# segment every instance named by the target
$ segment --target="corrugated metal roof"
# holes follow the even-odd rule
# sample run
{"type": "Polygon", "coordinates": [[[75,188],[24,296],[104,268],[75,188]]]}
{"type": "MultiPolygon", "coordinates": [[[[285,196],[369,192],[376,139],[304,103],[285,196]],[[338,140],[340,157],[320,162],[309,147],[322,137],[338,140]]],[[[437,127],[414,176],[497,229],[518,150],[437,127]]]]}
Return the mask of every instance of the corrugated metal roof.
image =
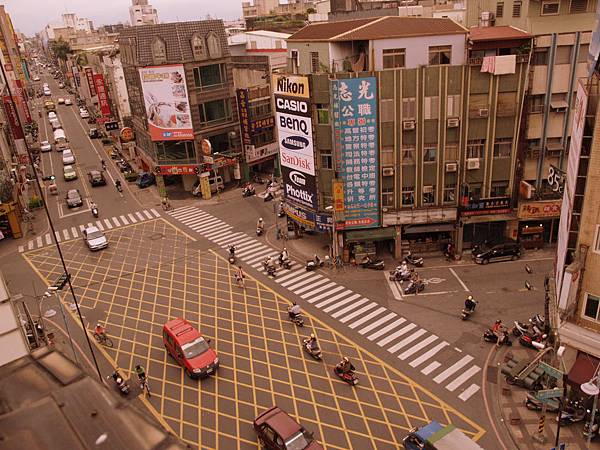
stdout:
{"type": "Polygon", "coordinates": [[[524,39],[531,38],[532,35],[520,29],[510,26],[494,26],[492,27],[473,27],[469,29],[469,39],[473,42],[504,40],[524,39]]]}

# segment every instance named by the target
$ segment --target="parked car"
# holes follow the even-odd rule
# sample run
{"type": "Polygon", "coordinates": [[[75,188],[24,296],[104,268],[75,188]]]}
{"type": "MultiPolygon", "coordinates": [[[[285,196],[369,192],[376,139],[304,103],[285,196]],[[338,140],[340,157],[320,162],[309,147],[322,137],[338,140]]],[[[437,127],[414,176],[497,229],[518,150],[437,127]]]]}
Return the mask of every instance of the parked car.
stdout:
{"type": "Polygon", "coordinates": [[[69,165],[67,165],[63,167],[63,176],[65,181],[71,181],[77,179],[77,173],[73,166],[69,165]]]}
{"type": "Polygon", "coordinates": [[[79,114],[82,119],[86,119],[90,117],[89,112],[84,108],[80,108],[79,113],[79,114]]]}
{"type": "Polygon", "coordinates": [[[259,440],[261,447],[270,450],[285,450],[289,449],[300,450],[319,450],[324,448],[314,438],[313,433],[308,431],[283,410],[277,406],[273,406],[254,419],[253,426],[259,440]]]}
{"type": "Polygon", "coordinates": [[[48,119],[51,121],[57,119],[57,115],[56,112],[51,110],[51,111],[48,112],[48,119]]]}
{"type": "Polygon", "coordinates": [[[102,249],[108,247],[108,241],[104,233],[94,226],[89,226],[83,229],[83,237],[84,241],[90,250],[94,251],[102,249]]]}
{"type": "Polygon", "coordinates": [[[101,136],[101,135],[100,131],[96,128],[90,128],[88,134],[90,138],[100,138],[101,136]]]}
{"type": "Polygon", "coordinates": [[[516,260],[520,258],[522,254],[521,246],[517,243],[512,242],[508,243],[504,243],[496,245],[490,247],[484,246],[479,247],[479,250],[473,256],[476,263],[481,264],[486,264],[493,261],[504,260],[516,260]]]}
{"type": "Polygon", "coordinates": [[[146,188],[154,184],[155,184],[156,180],[154,174],[147,172],[143,172],[142,174],[141,172],[139,179],[137,180],[137,184],[140,189],[146,188]]]}
{"type": "Polygon", "coordinates": [[[128,172],[132,171],[132,168],[130,164],[126,161],[122,159],[117,161],[117,166],[122,173],[128,172]]]}
{"type": "Polygon", "coordinates": [[[64,104],[68,106],[69,105],[73,105],[73,103],[71,99],[70,98],[66,98],[65,101],[65,103],[64,104]]]}
{"type": "Polygon", "coordinates": [[[62,153],[62,160],[64,165],[74,164],[75,162],[75,158],[72,152],[73,151],[69,149],[65,149],[62,153]]]}
{"type": "Polygon", "coordinates": [[[59,104],[63,104],[65,103],[65,99],[61,97],[60,99],[59,97],[57,103],[59,104]]]}
{"type": "Polygon", "coordinates": [[[93,170],[89,172],[88,173],[88,178],[91,185],[93,187],[104,185],[106,185],[106,180],[103,173],[101,171],[93,170]]]}
{"type": "Polygon", "coordinates": [[[177,318],[164,324],[163,329],[163,343],[167,351],[184,369],[187,375],[193,378],[205,377],[215,372],[219,365],[219,359],[215,351],[209,345],[211,339],[205,339],[195,327],[185,319],[181,318],[177,318]]]}
{"type": "Polygon", "coordinates": [[[79,207],[83,205],[82,197],[81,196],[79,190],[75,189],[72,189],[67,192],[66,197],[65,197],[68,208],[79,207]]]}
{"type": "Polygon", "coordinates": [[[52,144],[47,141],[42,141],[40,147],[40,151],[43,152],[47,152],[52,151],[52,144]]]}

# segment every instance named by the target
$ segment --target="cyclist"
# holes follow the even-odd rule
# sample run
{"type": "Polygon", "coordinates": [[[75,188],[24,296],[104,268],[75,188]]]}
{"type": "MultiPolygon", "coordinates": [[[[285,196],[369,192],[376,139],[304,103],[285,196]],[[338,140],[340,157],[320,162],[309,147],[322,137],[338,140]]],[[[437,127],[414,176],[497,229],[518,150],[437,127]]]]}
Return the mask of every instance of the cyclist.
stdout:
{"type": "Polygon", "coordinates": [[[95,327],[95,333],[102,338],[105,338],[106,336],[106,329],[98,323],[97,323],[95,327]]]}

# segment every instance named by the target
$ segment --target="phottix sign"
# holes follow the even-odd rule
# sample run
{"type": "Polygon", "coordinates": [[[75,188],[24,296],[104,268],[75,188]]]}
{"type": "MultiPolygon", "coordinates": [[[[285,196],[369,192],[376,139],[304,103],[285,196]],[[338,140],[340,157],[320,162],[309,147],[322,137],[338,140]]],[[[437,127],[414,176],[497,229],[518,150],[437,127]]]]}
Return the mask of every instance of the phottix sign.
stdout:
{"type": "Polygon", "coordinates": [[[291,169],[287,167],[283,166],[282,171],[284,182],[284,192],[285,198],[294,202],[312,209],[316,209],[317,205],[316,197],[316,181],[314,176],[306,174],[300,171],[291,169]]]}

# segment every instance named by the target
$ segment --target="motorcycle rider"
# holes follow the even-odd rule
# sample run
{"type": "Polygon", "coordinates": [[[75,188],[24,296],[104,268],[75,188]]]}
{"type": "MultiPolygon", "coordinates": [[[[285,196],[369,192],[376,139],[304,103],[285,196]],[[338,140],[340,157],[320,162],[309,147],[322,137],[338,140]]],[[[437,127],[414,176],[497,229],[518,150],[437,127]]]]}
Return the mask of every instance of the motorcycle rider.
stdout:
{"type": "Polygon", "coordinates": [[[102,337],[106,335],[106,329],[98,323],[97,323],[95,327],[95,333],[99,335],[98,336],[102,337]]]}
{"type": "Polygon", "coordinates": [[[106,170],[106,164],[105,160],[101,160],[101,162],[102,170],[106,170]]]}
{"type": "Polygon", "coordinates": [[[284,263],[282,262],[285,261],[289,259],[289,255],[287,250],[285,246],[279,256],[279,259],[280,263],[284,263]]]}
{"type": "Polygon", "coordinates": [[[228,249],[230,257],[235,257],[235,253],[236,249],[235,245],[231,244],[228,247],[228,249]]]}
{"type": "Polygon", "coordinates": [[[243,271],[241,264],[236,271],[235,275],[236,281],[238,284],[242,284],[243,286],[243,281],[245,277],[245,275],[243,271]]]}
{"type": "Polygon", "coordinates": [[[288,309],[288,314],[290,319],[293,320],[299,315],[300,315],[301,311],[300,305],[299,305],[295,302],[293,302],[291,306],[288,309]]]}
{"type": "Polygon", "coordinates": [[[473,296],[470,295],[466,298],[465,303],[465,310],[468,311],[474,311],[475,308],[477,303],[474,299],[473,296]]]}
{"type": "Polygon", "coordinates": [[[97,205],[93,200],[90,205],[90,209],[93,213],[93,211],[98,209],[97,205]]]}
{"type": "Polygon", "coordinates": [[[146,379],[146,375],[145,368],[141,365],[137,364],[135,367],[135,370],[138,378],[140,382],[142,382],[146,379]]]}
{"type": "Polygon", "coordinates": [[[309,338],[306,342],[307,345],[310,350],[314,350],[318,349],[318,345],[316,337],[314,333],[311,333],[309,338]]]}
{"type": "Polygon", "coordinates": [[[497,346],[501,346],[505,339],[504,326],[501,320],[499,319],[495,321],[495,323],[492,328],[492,332],[497,336],[497,346]]]}
{"type": "Polygon", "coordinates": [[[336,371],[341,374],[344,375],[352,372],[356,369],[355,368],[350,362],[348,357],[344,356],[342,360],[336,365],[336,371]]]}
{"type": "Polygon", "coordinates": [[[261,218],[259,218],[257,224],[257,230],[261,230],[259,231],[262,232],[264,231],[264,226],[263,219],[261,218]]]}
{"type": "Polygon", "coordinates": [[[121,182],[120,180],[116,180],[115,182],[115,186],[119,192],[120,190],[121,192],[122,187],[121,189],[121,182]]]}
{"type": "Polygon", "coordinates": [[[321,261],[317,254],[314,254],[313,260],[316,266],[319,267],[321,263],[321,261]]]}

